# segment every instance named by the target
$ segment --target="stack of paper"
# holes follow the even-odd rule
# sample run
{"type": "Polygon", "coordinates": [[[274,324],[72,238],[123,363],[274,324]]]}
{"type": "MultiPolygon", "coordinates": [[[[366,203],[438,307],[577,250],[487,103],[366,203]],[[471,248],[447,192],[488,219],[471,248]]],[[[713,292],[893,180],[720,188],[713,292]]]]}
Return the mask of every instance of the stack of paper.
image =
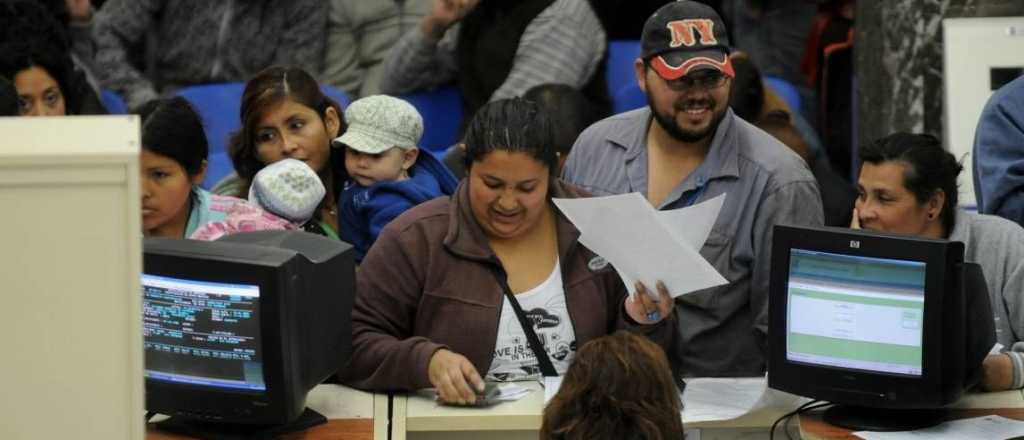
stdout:
{"type": "Polygon", "coordinates": [[[866,440],[913,440],[918,439],[939,440],[984,439],[996,440],[1017,438],[1024,435],[1024,422],[995,415],[951,421],[932,427],[914,431],[896,432],[882,432],[862,431],[853,433],[866,440]]]}
{"type": "Polygon", "coordinates": [[[732,420],[765,408],[775,408],[787,411],[794,409],[809,399],[769,388],[765,377],[750,377],[748,378],[696,378],[686,379],[686,388],[682,396],[683,408],[682,415],[684,424],[699,422],[732,420]]]}
{"type": "Polygon", "coordinates": [[[635,282],[640,280],[655,295],[656,281],[662,281],[673,297],[728,283],[699,253],[716,220],[724,202],[725,194],[693,206],[669,211],[656,211],[639,192],[613,196],[573,199],[554,199],[555,204],[581,232],[580,242],[612,264],[619,274],[632,296],[635,282]]]}

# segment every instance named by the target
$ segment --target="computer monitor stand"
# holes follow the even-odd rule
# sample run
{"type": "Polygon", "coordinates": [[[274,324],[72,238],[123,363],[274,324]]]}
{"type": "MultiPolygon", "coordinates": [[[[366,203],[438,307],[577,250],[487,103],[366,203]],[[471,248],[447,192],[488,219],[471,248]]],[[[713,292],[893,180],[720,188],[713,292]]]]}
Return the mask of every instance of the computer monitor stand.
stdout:
{"type": "Polygon", "coordinates": [[[946,410],[942,408],[932,409],[908,409],[874,408],[845,405],[835,405],[824,412],[823,419],[827,423],[856,431],[907,431],[920,429],[936,425],[943,421],[946,410]]]}
{"type": "Polygon", "coordinates": [[[227,424],[183,418],[171,418],[155,423],[156,429],[206,440],[255,440],[274,439],[289,433],[301,431],[317,425],[324,424],[327,420],[325,416],[307,407],[301,415],[293,421],[282,425],[255,425],[227,424]]]}

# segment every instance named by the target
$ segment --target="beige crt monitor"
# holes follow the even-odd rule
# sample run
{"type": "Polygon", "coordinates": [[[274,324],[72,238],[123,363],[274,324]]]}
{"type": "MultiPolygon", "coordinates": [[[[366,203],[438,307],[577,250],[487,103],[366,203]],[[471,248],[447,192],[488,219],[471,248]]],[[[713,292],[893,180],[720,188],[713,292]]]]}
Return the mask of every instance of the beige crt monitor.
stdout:
{"type": "Polygon", "coordinates": [[[138,159],[140,128],[137,116],[0,118],[0,336],[0,439],[142,439],[144,434],[144,420],[140,281],[141,263],[140,201],[138,159]]]}

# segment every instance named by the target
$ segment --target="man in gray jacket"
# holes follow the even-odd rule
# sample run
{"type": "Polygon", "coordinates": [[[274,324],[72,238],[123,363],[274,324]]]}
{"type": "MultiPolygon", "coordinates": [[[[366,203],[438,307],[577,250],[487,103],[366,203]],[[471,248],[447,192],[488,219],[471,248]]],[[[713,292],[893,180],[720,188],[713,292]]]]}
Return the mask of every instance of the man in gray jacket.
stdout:
{"type": "Polygon", "coordinates": [[[315,76],[319,75],[323,58],[326,4],[320,0],[271,1],[267,0],[108,0],[96,15],[93,36],[97,45],[96,72],[103,87],[115,90],[123,96],[129,108],[136,108],[167,90],[193,84],[245,80],[266,67],[280,65],[299,67],[315,76]]]}
{"type": "Polygon", "coordinates": [[[766,133],[735,116],[728,106],[733,71],[729,55],[728,39],[723,22],[709,6],[690,1],[669,2],[650,17],[644,27],[641,56],[635,63],[637,78],[650,106],[600,121],[583,132],[572,149],[563,172],[563,178],[598,196],[640,191],[656,209],[679,209],[726,193],[724,205],[710,235],[700,252],[730,283],[726,285],[677,297],[679,343],[669,355],[676,369],[689,376],[753,376],[765,373],[768,291],[772,233],[774,224],[821,225],[824,217],[816,181],[804,162],[793,152],[766,133]]]}
{"type": "Polygon", "coordinates": [[[347,93],[354,99],[380,93],[380,83],[383,72],[383,61],[393,46],[409,32],[416,31],[422,18],[430,13],[432,0],[331,0],[327,28],[327,42],[323,80],[347,93]]]}

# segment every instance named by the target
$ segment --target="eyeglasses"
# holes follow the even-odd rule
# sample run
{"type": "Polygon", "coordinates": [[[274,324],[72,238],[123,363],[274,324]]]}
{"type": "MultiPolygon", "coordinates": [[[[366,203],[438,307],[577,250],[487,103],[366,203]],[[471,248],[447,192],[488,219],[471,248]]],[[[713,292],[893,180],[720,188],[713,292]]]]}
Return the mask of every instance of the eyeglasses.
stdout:
{"type": "Polygon", "coordinates": [[[668,87],[675,91],[700,90],[712,90],[721,87],[725,84],[728,77],[720,72],[716,71],[704,71],[684,76],[674,80],[667,81],[668,87]]]}

